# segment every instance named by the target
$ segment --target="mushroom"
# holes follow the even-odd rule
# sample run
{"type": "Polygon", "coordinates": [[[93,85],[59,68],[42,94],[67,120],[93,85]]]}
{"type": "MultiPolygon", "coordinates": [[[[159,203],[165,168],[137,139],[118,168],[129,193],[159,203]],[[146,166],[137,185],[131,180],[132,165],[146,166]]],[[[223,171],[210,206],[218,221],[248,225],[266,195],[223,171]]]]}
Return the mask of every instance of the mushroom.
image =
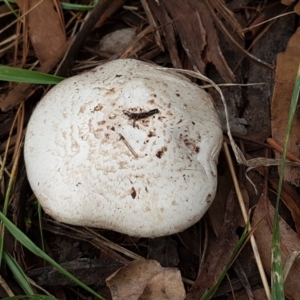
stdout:
{"type": "Polygon", "coordinates": [[[138,237],[157,237],[180,232],[199,221],[214,199],[217,183],[217,172],[216,167],[222,141],[222,132],[218,115],[210,97],[205,91],[182,75],[172,72],[156,69],[154,65],[131,59],[119,59],[107,63],[85,73],[66,79],[47,93],[37,106],[32,115],[27,128],[24,153],[28,177],[32,189],[45,212],[57,220],[69,224],[94,227],[112,230],[138,237]]]}

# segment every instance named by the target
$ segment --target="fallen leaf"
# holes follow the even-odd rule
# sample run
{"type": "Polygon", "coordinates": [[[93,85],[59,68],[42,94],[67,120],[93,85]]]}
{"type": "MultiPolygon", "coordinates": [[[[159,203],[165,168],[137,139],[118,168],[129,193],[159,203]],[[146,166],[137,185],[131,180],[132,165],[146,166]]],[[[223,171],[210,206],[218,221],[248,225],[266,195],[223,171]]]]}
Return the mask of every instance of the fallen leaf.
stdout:
{"type": "Polygon", "coordinates": [[[200,270],[197,278],[186,298],[188,300],[200,299],[206,292],[214,286],[225,267],[229,262],[234,249],[238,241],[238,237],[236,230],[239,226],[243,226],[244,222],[242,216],[235,193],[232,190],[228,196],[225,217],[222,229],[217,239],[208,250],[208,254],[204,264],[200,270]]]}
{"type": "MultiPolygon", "coordinates": [[[[284,182],[282,186],[281,199],[290,212],[292,216],[294,222],[298,237],[300,238],[300,196],[290,184],[284,182]]],[[[270,191],[276,193],[277,193],[279,180],[274,178],[269,177],[268,180],[270,184],[270,191]]],[[[257,167],[256,170],[263,176],[265,176],[265,171],[263,167],[257,167]]],[[[247,155],[247,159],[251,159],[252,157],[247,155]]]]}
{"type": "MultiPolygon", "coordinates": [[[[300,36],[300,27],[290,39],[284,53],[279,53],[277,56],[277,62],[274,93],[272,101],[271,112],[272,115],[271,120],[272,134],[273,138],[279,145],[283,146],[285,141],[286,129],[288,122],[288,117],[293,90],[299,62],[300,42],[299,44],[300,36]]],[[[299,132],[300,124],[300,112],[298,109],[294,120],[290,137],[289,148],[289,152],[299,158],[299,150],[300,130],[299,132]]],[[[298,167],[291,166],[287,166],[284,174],[286,180],[298,187],[300,186],[300,173],[298,167]]],[[[276,158],[281,158],[281,154],[275,152],[276,158]]]]}
{"type": "Polygon", "coordinates": [[[296,5],[294,7],[294,12],[299,15],[300,13],[300,2],[298,1],[296,5]]]}
{"type": "MultiPolygon", "coordinates": [[[[100,259],[96,259],[78,258],[78,259],[67,261],[59,264],[66,270],[70,272],[80,280],[88,285],[98,284],[97,285],[105,285],[105,278],[117,270],[122,266],[122,263],[110,258],[100,259]]],[[[52,266],[47,266],[45,267],[39,267],[28,271],[27,274],[31,279],[34,279],[37,284],[42,285],[46,285],[50,287],[71,285],[74,284],[69,278],[63,275],[52,266]]]]}
{"type": "MultiPolygon", "coordinates": [[[[175,45],[173,28],[176,30],[182,45],[189,59],[197,68],[201,73],[205,73],[206,63],[212,62],[225,81],[230,82],[234,81],[235,77],[224,58],[220,47],[216,29],[207,5],[202,1],[191,0],[180,2],[167,0],[163,0],[156,4],[150,4],[151,10],[162,27],[162,31],[166,38],[167,47],[169,51],[173,63],[178,64],[178,53],[171,48],[176,48],[175,45]],[[167,24],[169,26],[164,28],[167,24]]],[[[238,23],[234,18],[233,14],[226,10],[227,20],[230,20],[230,24],[236,27],[238,23]]],[[[219,5],[219,8],[224,6],[219,5]]]]}
{"type": "Polygon", "coordinates": [[[167,0],[163,0],[162,3],[166,10],[172,18],[175,27],[181,41],[182,46],[190,60],[195,64],[200,72],[204,74],[206,65],[202,58],[202,54],[205,48],[206,44],[206,33],[202,21],[197,13],[190,7],[188,3],[184,2],[173,1],[167,0]],[[197,38],[193,37],[197,36],[197,38]]]}
{"type": "Polygon", "coordinates": [[[233,185],[231,176],[230,175],[229,168],[227,168],[221,173],[220,171],[218,174],[218,183],[216,195],[214,200],[212,204],[208,210],[208,212],[210,223],[217,237],[220,233],[221,232],[224,220],[224,217],[226,209],[226,204],[228,196],[233,185]]]}
{"type": "Polygon", "coordinates": [[[281,0],[281,3],[285,5],[290,5],[294,2],[296,1],[294,0],[281,0]]]}
{"type": "Polygon", "coordinates": [[[150,1],[149,4],[150,7],[156,17],[163,26],[162,26],[158,29],[161,30],[163,35],[165,38],[165,40],[172,64],[174,68],[182,68],[182,66],[177,49],[176,44],[175,30],[173,24],[172,25],[172,20],[167,12],[164,7],[165,6],[161,6],[158,2],[154,1],[150,1]]]}
{"type": "MultiPolygon", "coordinates": [[[[271,270],[271,251],[274,213],[275,211],[269,200],[265,204],[264,197],[261,197],[257,205],[253,216],[252,223],[253,227],[256,227],[254,233],[261,258],[265,270],[270,276],[271,270]]],[[[284,266],[292,252],[300,250],[300,241],[296,234],[281,217],[280,222],[281,250],[282,265],[284,266]]],[[[296,261],[292,266],[285,282],[285,294],[288,299],[295,300],[300,299],[300,288],[299,284],[300,270],[300,262],[296,261]]]]}
{"type": "MultiPolygon", "coordinates": [[[[195,230],[195,226],[197,227],[197,223],[196,225],[193,226],[188,228],[182,232],[177,233],[177,235],[184,246],[184,248],[185,250],[190,252],[197,256],[199,256],[199,251],[200,243],[201,239],[200,239],[198,230],[195,230]]],[[[181,265],[184,263],[182,259],[180,261],[181,265]]],[[[190,259],[190,254],[189,257],[185,257],[189,259],[190,259]]]]}
{"type": "Polygon", "coordinates": [[[95,26],[95,28],[100,28],[104,23],[108,19],[119,9],[125,4],[127,0],[113,0],[115,1],[111,1],[110,5],[107,8],[102,14],[97,22],[95,26]]]}
{"type": "MultiPolygon", "coordinates": [[[[40,0],[28,0],[28,10],[34,9],[26,16],[27,27],[28,25],[30,39],[36,54],[39,60],[41,65],[42,65],[53,55],[63,47],[66,41],[66,35],[63,23],[60,16],[63,15],[56,10],[61,6],[59,5],[55,6],[53,0],[45,0],[39,4],[40,0]]],[[[27,11],[24,11],[24,5],[19,5],[23,15],[27,13],[27,11]]]]}
{"type": "Polygon", "coordinates": [[[178,300],[185,299],[185,291],[182,282],[179,270],[169,268],[164,270],[153,277],[149,282],[147,286],[142,294],[139,299],[142,300],[148,300],[167,299],[178,300]]]}
{"type": "MultiPolygon", "coordinates": [[[[288,184],[284,183],[282,188],[281,197],[282,200],[287,207],[291,213],[295,226],[297,233],[299,239],[300,237],[300,197],[298,193],[288,184]]],[[[269,181],[271,185],[274,189],[276,192],[278,189],[278,180],[276,179],[269,179],[269,181]]]]}
{"type": "MultiPolygon", "coordinates": [[[[267,297],[264,289],[262,288],[260,289],[259,289],[252,291],[254,296],[255,297],[250,299],[252,300],[253,298],[253,300],[257,299],[262,300],[267,300],[267,297]]],[[[236,297],[231,297],[227,300],[249,300],[249,299],[248,295],[244,293],[244,295],[236,295],[236,297]]]]}
{"type": "MultiPolygon", "coordinates": [[[[213,19],[214,19],[214,14],[210,13],[215,10],[211,6],[214,1],[201,1],[189,0],[191,7],[197,11],[200,15],[207,32],[207,45],[208,55],[206,58],[210,57],[211,61],[215,66],[218,71],[222,77],[226,82],[231,82],[235,81],[235,76],[230,68],[227,63],[223,55],[222,51],[220,47],[219,40],[213,19]]],[[[220,10],[217,11],[220,12],[220,10]]]]}
{"type": "Polygon", "coordinates": [[[177,267],[179,262],[179,260],[177,250],[177,243],[173,238],[169,236],[164,236],[166,237],[161,237],[150,239],[148,247],[148,254],[147,258],[150,259],[158,261],[163,267],[177,267]]]}
{"type": "Polygon", "coordinates": [[[156,260],[135,260],[108,277],[106,281],[111,293],[113,300],[133,300],[137,299],[142,300],[151,300],[164,299],[181,300],[185,299],[185,292],[180,273],[176,268],[163,268],[156,260]]]}

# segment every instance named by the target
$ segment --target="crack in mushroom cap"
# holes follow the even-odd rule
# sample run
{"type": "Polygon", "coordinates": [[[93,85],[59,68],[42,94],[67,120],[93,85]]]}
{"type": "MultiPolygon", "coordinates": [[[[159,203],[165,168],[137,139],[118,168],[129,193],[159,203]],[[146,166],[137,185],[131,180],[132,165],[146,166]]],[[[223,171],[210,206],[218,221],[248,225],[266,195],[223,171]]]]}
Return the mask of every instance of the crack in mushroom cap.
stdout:
{"type": "Polygon", "coordinates": [[[90,71],[65,80],[53,88],[40,102],[33,113],[27,128],[24,152],[28,178],[33,191],[45,211],[56,220],[70,224],[96,227],[113,230],[133,236],[152,237],[167,235],[182,231],[197,222],[207,210],[214,199],[217,183],[217,174],[216,167],[222,141],[222,132],[218,116],[210,97],[205,91],[181,75],[155,69],[154,65],[131,59],[121,59],[106,63],[90,71]],[[136,113],[147,112],[157,108],[159,112],[145,118],[137,120],[130,119],[122,110],[136,113]]]}

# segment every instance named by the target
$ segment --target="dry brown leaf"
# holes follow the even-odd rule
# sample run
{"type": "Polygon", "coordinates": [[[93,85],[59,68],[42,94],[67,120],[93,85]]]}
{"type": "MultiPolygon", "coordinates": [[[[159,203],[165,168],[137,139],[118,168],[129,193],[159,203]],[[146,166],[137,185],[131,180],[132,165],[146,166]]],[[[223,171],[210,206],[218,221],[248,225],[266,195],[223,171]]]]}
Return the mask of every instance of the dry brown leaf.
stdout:
{"type": "MultiPolygon", "coordinates": [[[[231,196],[230,191],[232,190],[233,184],[232,179],[229,172],[229,168],[223,175],[218,175],[218,184],[216,196],[213,202],[208,211],[209,216],[210,218],[210,222],[215,233],[217,237],[220,235],[223,225],[226,206],[227,205],[228,197],[231,196]]],[[[249,197],[247,191],[244,186],[240,183],[240,188],[247,210],[249,206],[249,197]]],[[[240,226],[244,226],[243,220],[241,221],[240,226]]]]}
{"type": "MultiPolygon", "coordinates": [[[[204,74],[206,65],[209,61],[213,63],[225,81],[230,82],[234,81],[235,77],[224,58],[218,42],[218,38],[215,27],[208,8],[202,1],[190,0],[182,2],[167,0],[162,0],[159,7],[155,4],[151,4],[151,8],[162,26],[162,29],[166,24],[165,12],[167,12],[171,17],[184,49],[191,62],[200,72],[204,74]]],[[[170,43],[166,45],[171,54],[174,47],[170,43]]],[[[163,29],[165,37],[172,30],[168,29],[169,32],[163,29]]],[[[233,14],[230,14],[230,18],[233,19],[233,14]]],[[[176,54],[171,56],[176,58],[176,54]]],[[[229,18],[227,9],[226,14],[229,18]]]]}
{"type": "MultiPolygon", "coordinates": [[[[141,0],[141,3],[143,7],[147,17],[149,24],[150,25],[151,25],[155,28],[159,27],[158,26],[154,17],[151,11],[148,3],[147,0],[141,0]]],[[[156,44],[160,49],[163,53],[165,51],[164,48],[163,43],[162,43],[160,34],[158,30],[155,30],[153,33],[155,40],[156,44]]]]}
{"type": "Polygon", "coordinates": [[[216,195],[214,200],[208,211],[209,219],[210,219],[210,223],[217,237],[220,233],[221,232],[224,221],[224,217],[226,209],[226,205],[227,199],[231,189],[232,189],[233,185],[232,179],[230,175],[229,168],[226,168],[226,170],[224,174],[218,174],[218,183],[216,195]]]}
{"type": "MultiPolygon", "coordinates": [[[[259,289],[252,291],[254,296],[255,297],[250,299],[253,300],[251,299],[261,300],[266,300],[268,299],[266,295],[265,291],[262,287],[261,289],[259,289]]],[[[249,298],[247,294],[245,293],[242,295],[236,295],[236,297],[230,297],[226,300],[249,300],[249,298]]]]}
{"type": "MultiPolygon", "coordinates": [[[[12,89],[7,92],[7,93],[0,96],[0,109],[4,112],[8,111],[32,95],[32,94],[36,88],[36,86],[30,84],[24,83],[20,83],[12,87],[12,89]]],[[[65,43],[63,47],[54,55],[47,60],[44,64],[44,65],[37,69],[41,72],[47,73],[52,69],[57,62],[63,55],[67,50],[71,41],[70,39],[69,41],[65,43]]]]}
{"type": "Polygon", "coordinates": [[[247,295],[249,300],[254,300],[254,297],[249,279],[248,278],[249,275],[245,272],[247,272],[246,269],[247,267],[245,263],[245,259],[242,259],[240,255],[234,263],[233,265],[233,269],[237,275],[244,288],[245,293],[246,291],[246,295],[247,295]],[[242,260],[245,265],[244,267],[242,264],[242,260]]]}
{"type": "Polygon", "coordinates": [[[223,55],[219,44],[219,40],[212,16],[210,12],[212,7],[208,6],[213,2],[211,1],[205,3],[201,1],[189,0],[189,4],[193,9],[199,13],[200,18],[204,25],[206,31],[207,49],[207,56],[206,58],[210,57],[210,61],[214,64],[216,68],[222,77],[226,82],[231,82],[235,81],[235,77],[232,71],[229,67],[223,55]]]}
{"type": "MultiPolygon", "coordinates": [[[[271,270],[271,251],[273,227],[274,212],[276,212],[268,199],[266,204],[263,197],[261,197],[256,207],[253,217],[252,223],[253,227],[260,221],[254,232],[262,262],[265,270],[270,276],[271,270]]],[[[282,265],[284,266],[292,252],[300,250],[300,241],[296,234],[283,219],[280,219],[281,250],[282,265]]],[[[300,261],[294,263],[286,280],[285,285],[285,294],[289,299],[293,299],[295,300],[300,299],[300,288],[299,284],[300,270],[300,261]]]]}
{"type": "Polygon", "coordinates": [[[289,5],[293,3],[294,2],[296,1],[294,0],[281,0],[281,3],[285,5],[289,5]]]}
{"type": "MultiPolygon", "coordinates": [[[[60,16],[63,14],[59,14],[56,9],[61,6],[54,6],[53,0],[44,0],[41,4],[37,5],[40,1],[38,0],[28,0],[28,10],[29,10],[35,6],[37,6],[26,16],[30,39],[36,54],[42,66],[48,59],[54,55],[65,45],[66,39],[66,34],[60,16]]],[[[21,4],[20,9],[22,10],[22,14],[25,14],[27,11],[24,11],[24,6],[21,4]]]]}
{"type": "Polygon", "coordinates": [[[173,268],[168,268],[154,276],[148,284],[144,291],[138,300],[147,300],[168,299],[181,300],[185,299],[186,294],[182,283],[181,276],[179,271],[173,268]]]}
{"type": "Polygon", "coordinates": [[[112,0],[110,4],[101,16],[97,22],[95,26],[95,28],[100,28],[104,23],[109,18],[119,9],[125,4],[127,0],[114,0],[113,2],[112,0]]]}
{"type": "Polygon", "coordinates": [[[149,240],[148,249],[148,256],[147,254],[148,259],[156,260],[158,262],[164,267],[177,267],[179,263],[179,259],[177,249],[178,251],[178,243],[174,239],[169,236],[164,236],[166,237],[162,237],[154,238],[149,240]]]}
{"type": "Polygon", "coordinates": [[[33,85],[24,83],[22,84],[18,84],[13,87],[11,91],[7,91],[9,92],[0,96],[0,109],[4,112],[8,111],[21,102],[26,96],[31,94],[33,89],[33,85]]]}
{"type": "MultiPolygon", "coordinates": [[[[300,237],[300,196],[291,186],[286,183],[284,183],[282,188],[281,197],[282,200],[287,207],[291,213],[296,229],[298,237],[299,239],[300,237]]],[[[271,179],[269,180],[273,188],[277,191],[278,189],[278,180],[271,179]]]]}
{"type": "MultiPolygon", "coordinates": [[[[183,231],[184,232],[177,233],[177,235],[184,246],[184,251],[188,251],[192,253],[197,256],[199,256],[199,249],[201,240],[199,237],[199,233],[195,228],[194,226],[193,226],[189,228],[183,231]]],[[[181,263],[182,265],[183,261],[181,258],[181,263]]]]}
{"type": "Polygon", "coordinates": [[[243,226],[244,222],[235,193],[232,190],[228,196],[224,223],[221,231],[217,239],[207,251],[208,254],[204,265],[201,269],[195,282],[188,294],[186,300],[200,299],[205,293],[207,291],[212,288],[217,281],[224,268],[229,261],[238,240],[238,236],[236,230],[239,226],[243,226]]]}
{"type": "Polygon", "coordinates": [[[163,32],[162,33],[165,39],[168,50],[173,67],[178,68],[182,68],[182,66],[178,53],[176,43],[175,33],[171,18],[170,17],[163,6],[159,5],[156,1],[149,1],[149,5],[154,14],[159,21],[162,26],[158,29],[163,32]]]}
{"type": "Polygon", "coordinates": [[[111,292],[113,300],[133,300],[137,299],[142,300],[151,300],[164,299],[181,300],[185,299],[185,292],[181,278],[180,272],[176,269],[172,268],[163,268],[156,260],[135,260],[126,266],[121,268],[116,272],[107,278],[106,282],[111,292]]]}
{"type": "MultiPolygon", "coordinates": [[[[300,27],[289,41],[285,52],[277,54],[277,62],[274,92],[272,102],[271,112],[272,114],[271,122],[272,130],[272,135],[274,139],[278,144],[283,146],[285,141],[286,129],[288,121],[288,117],[295,79],[296,78],[299,61],[300,43],[299,44],[300,36],[300,27]]],[[[300,122],[300,110],[297,110],[292,129],[289,146],[289,152],[299,158],[300,122]]],[[[285,172],[285,179],[296,186],[300,186],[300,176],[299,167],[287,166],[285,172]]],[[[280,158],[281,154],[275,153],[276,158],[280,158]]]]}
{"type": "MultiPolygon", "coordinates": [[[[300,237],[300,197],[299,195],[292,186],[287,183],[283,183],[281,195],[281,199],[284,203],[291,213],[296,229],[299,239],[300,237]]],[[[273,187],[273,189],[276,193],[278,189],[278,184],[279,180],[278,179],[270,178],[269,176],[268,180],[271,186],[271,191],[273,187]]],[[[265,174],[265,170],[261,167],[257,167],[256,169],[263,177],[265,174]]],[[[251,156],[247,156],[248,160],[251,156]]]]}
{"type": "Polygon", "coordinates": [[[198,13],[193,10],[188,3],[182,1],[162,0],[163,5],[172,18],[177,32],[180,38],[182,46],[190,60],[198,69],[201,73],[205,73],[205,68],[206,64],[202,58],[202,54],[205,48],[206,44],[206,33],[201,20],[198,13]]]}
{"type": "Polygon", "coordinates": [[[294,12],[298,14],[299,16],[300,12],[300,1],[298,1],[296,5],[294,7],[294,12]]]}

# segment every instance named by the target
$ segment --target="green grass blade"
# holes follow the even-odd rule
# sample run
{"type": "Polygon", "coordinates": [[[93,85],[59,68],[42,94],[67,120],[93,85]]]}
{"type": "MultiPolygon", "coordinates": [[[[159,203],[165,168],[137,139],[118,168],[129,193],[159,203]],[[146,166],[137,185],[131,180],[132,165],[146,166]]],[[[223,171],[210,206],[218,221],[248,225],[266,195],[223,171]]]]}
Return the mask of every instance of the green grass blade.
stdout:
{"type": "Polygon", "coordinates": [[[34,295],[35,293],[27,279],[26,275],[25,274],[22,269],[17,262],[8,252],[4,251],[3,256],[3,258],[9,268],[10,269],[17,280],[26,294],[29,295],[34,295]]]}
{"type": "Polygon", "coordinates": [[[36,84],[56,84],[64,80],[64,78],[62,77],[56,76],[35,71],[28,70],[17,68],[5,66],[0,66],[0,80],[4,81],[17,82],[36,84]]]}
{"type": "Polygon", "coordinates": [[[61,2],[61,5],[62,9],[68,10],[79,11],[87,11],[91,10],[96,6],[92,5],[84,5],[76,4],[61,2]]]}
{"type": "Polygon", "coordinates": [[[75,283],[83,288],[91,294],[97,297],[98,299],[105,300],[105,299],[98,294],[66,270],[63,268],[44,252],[38,247],[20,230],[1,212],[0,213],[0,219],[13,236],[26,248],[37,256],[40,257],[46,261],[54,267],[54,268],[67,277],[75,283]]]}
{"type": "Polygon", "coordinates": [[[286,159],[292,126],[296,111],[300,89],[300,64],[299,64],[292,97],[286,134],[280,169],[280,176],[278,189],[277,193],[276,206],[274,220],[274,229],[272,243],[272,260],[271,281],[271,285],[272,289],[271,298],[273,300],[281,300],[285,299],[284,294],[284,288],[283,271],[281,259],[280,242],[279,214],[279,209],[280,199],[284,177],[284,172],[286,163],[286,159]]]}

